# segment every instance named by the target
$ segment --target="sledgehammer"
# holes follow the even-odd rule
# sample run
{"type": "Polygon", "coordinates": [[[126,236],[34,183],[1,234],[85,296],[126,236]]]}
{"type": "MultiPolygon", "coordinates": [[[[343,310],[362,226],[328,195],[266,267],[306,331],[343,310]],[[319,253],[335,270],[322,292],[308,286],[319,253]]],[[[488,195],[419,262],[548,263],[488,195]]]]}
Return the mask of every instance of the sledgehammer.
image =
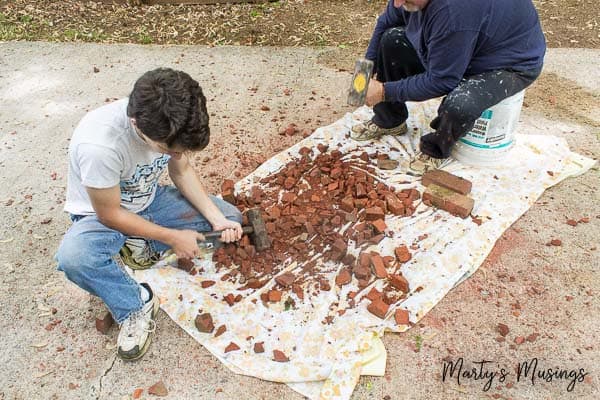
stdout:
{"type": "Polygon", "coordinates": [[[360,106],[364,105],[366,96],[374,65],[373,61],[362,58],[356,61],[354,73],[352,78],[352,82],[349,90],[347,104],[354,106],[360,106]]]}
{"type": "MultiPolygon", "coordinates": [[[[249,209],[246,213],[246,215],[250,226],[242,226],[243,233],[249,235],[250,239],[254,245],[254,246],[257,251],[261,251],[271,247],[271,242],[267,234],[266,227],[261,215],[261,211],[258,209],[249,209]]],[[[221,235],[222,231],[215,231],[211,232],[201,233],[206,239],[218,239],[221,235]]]]}

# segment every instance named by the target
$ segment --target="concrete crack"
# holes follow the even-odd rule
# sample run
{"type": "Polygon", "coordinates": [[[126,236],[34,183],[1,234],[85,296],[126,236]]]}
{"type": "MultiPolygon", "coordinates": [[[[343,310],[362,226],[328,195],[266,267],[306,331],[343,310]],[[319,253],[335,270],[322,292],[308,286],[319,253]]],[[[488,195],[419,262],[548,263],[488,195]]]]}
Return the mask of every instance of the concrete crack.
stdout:
{"type": "Polygon", "coordinates": [[[98,382],[98,386],[93,385],[91,389],[90,398],[92,398],[96,400],[99,400],[102,392],[102,382],[103,380],[112,369],[114,365],[117,358],[117,354],[114,354],[112,358],[112,359],[107,362],[108,366],[104,371],[100,377],[98,382]]]}

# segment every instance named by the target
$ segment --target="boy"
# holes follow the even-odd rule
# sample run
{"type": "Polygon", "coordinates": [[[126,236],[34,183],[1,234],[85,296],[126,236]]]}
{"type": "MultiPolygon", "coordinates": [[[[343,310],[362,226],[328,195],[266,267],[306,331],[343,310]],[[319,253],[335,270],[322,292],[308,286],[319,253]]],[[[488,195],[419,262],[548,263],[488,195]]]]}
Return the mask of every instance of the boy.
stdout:
{"type": "Polygon", "coordinates": [[[59,270],[80,287],[103,300],[120,326],[117,353],[123,360],[139,359],[147,349],[159,304],[150,287],[146,283],[138,284],[112,259],[131,237],[143,238],[141,247],[123,248],[131,258],[143,261],[144,257],[171,248],[179,258],[193,258],[201,253],[197,242],[205,239],[200,232],[223,230],[221,241],[230,242],[241,239],[241,213],[232,205],[207,193],[189,162],[189,153],[204,149],[208,143],[210,134],[206,100],[198,83],[184,72],[161,68],[143,74],[135,84],[130,97],[101,107],[87,114],[75,129],[69,148],[69,171],[65,211],[69,212],[73,223],[63,239],[56,256],[59,270]],[[175,186],[158,186],[159,177],[166,168],[175,186]]]}

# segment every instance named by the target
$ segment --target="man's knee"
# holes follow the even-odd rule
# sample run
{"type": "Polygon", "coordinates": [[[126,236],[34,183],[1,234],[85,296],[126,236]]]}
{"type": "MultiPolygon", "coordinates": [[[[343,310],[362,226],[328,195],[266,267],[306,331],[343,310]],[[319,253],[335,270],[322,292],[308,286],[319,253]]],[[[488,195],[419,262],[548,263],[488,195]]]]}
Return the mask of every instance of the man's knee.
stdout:
{"type": "Polygon", "coordinates": [[[394,27],[389,29],[388,29],[383,33],[380,41],[380,45],[383,50],[396,48],[400,45],[401,46],[406,44],[404,43],[409,43],[406,34],[404,27],[394,27]]]}
{"type": "Polygon", "coordinates": [[[468,94],[452,92],[446,98],[440,108],[441,108],[439,116],[443,119],[448,119],[454,122],[463,123],[467,123],[472,122],[478,118],[479,118],[482,112],[481,106],[476,103],[473,98],[469,98],[468,94]]]}

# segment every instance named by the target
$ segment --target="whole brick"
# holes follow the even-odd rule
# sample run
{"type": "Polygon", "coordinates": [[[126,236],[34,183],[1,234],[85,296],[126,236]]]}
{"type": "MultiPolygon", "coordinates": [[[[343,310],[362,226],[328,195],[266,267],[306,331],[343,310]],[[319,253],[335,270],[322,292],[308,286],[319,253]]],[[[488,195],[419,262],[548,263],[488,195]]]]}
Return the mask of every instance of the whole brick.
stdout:
{"type": "Polygon", "coordinates": [[[471,192],[472,186],[471,182],[461,177],[455,175],[443,170],[435,169],[437,170],[432,170],[425,173],[422,178],[422,184],[426,187],[433,184],[446,188],[459,193],[465,195],[471,192]]]}
{"type": "Polygon", "coordinates": [[[423,201],[427,204],[428,202],[435,207],[442,209],[456,216],[459,216],[465,218],[470,215],[474,205],[474,199],[435,184],[430,184],[423,195],[423,201]]]}

